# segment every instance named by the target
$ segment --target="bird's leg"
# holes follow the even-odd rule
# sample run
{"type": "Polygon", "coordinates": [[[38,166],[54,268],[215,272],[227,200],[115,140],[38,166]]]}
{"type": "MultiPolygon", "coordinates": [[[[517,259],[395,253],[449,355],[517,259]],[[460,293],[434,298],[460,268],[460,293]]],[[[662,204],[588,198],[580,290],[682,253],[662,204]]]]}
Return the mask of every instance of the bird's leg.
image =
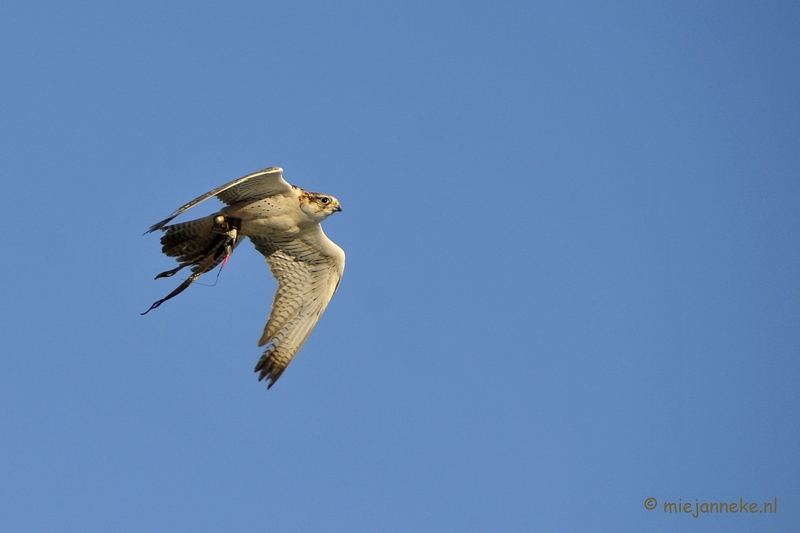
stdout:
{"type": "Polygon", "coordinates": [[[214,219],[214,231],[222,234],[226,237],[225,244],[220,248],[225,250],[225,257],[220,268],[220,272],[224,268],[230,256],[238,238],[238,233],[241,226],[241,219],[233,217],[227,217],[223,215],[217,215],[214,219]]]}

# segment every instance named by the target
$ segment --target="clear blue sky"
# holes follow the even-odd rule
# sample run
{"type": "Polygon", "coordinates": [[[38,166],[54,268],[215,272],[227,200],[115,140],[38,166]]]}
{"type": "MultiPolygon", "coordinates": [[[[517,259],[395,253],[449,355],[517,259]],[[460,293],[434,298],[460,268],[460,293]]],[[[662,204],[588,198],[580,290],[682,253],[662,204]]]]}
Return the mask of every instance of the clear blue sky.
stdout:
{"type": "Polygon", "coordinates": [[[5,251],[0,280],[2,328],[0,396],[0,530],[12,532],[261,532],[798,531],[800,527],[800,13],[797,2],[347,2],[7,2],[0,3],[0,160],[5,251]],[[288,182],[340,198],[345,210],[325,221],[326,232],[347,251],[347,268],[338,293],[298,357],[271,391],[252,373],[275,286],[267,267],[248,242],[239,247],[214,288],[198,285],[144,317],[138,314],[176,285],[152,277],[175,264],[161,255],[157,236],[141,233],[183,203],[220,184],[267,166],[282,166],[288,182]],[[775,514],[665,514],[664,502],[740,502],[779,502],[775,514]]]}

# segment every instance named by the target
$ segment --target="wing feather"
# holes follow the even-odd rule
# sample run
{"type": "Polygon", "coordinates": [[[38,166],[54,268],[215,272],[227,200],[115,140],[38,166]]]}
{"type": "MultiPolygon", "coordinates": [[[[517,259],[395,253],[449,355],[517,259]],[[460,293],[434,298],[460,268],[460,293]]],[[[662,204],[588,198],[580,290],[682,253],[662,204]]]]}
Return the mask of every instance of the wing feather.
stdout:
{"type": "Polygon", "coordinates": [[[332,242],[318,225],[295,239],[284,241],[262,237],[249,237],[258,251],[264,255],[278,284],[269,318],[258,346],[269,345],[254,370],[260,372],[259,380],[269,378],[269,388],[274,384],[305,342],[338,287],[345,266],[345,255],[342,249],[332,242]]]}
{"type": "Polygon", "coordinates": [[[162,228],[175,218],[187,210],[208,199],[215,196],[228,205],[247,199],[257,199],[290,191],[292,186],[282,178],[282,167],[270,167],[232,181],[214,189],[182,206],[167,218],[150,227],[146,233],[150,233],[162,228]]]}

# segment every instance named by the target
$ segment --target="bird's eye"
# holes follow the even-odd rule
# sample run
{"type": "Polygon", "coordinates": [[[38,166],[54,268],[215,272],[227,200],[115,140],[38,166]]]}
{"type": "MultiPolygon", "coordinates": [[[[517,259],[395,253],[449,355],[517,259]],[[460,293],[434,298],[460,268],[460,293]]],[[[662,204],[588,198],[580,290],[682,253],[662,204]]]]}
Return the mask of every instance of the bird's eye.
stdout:
{"type": "Polygon", "coordinates": [[[327,204],[331,201],[330,200],[328,197],[322,197],[320,200],[321,203],[326,205],[327,204]]]}

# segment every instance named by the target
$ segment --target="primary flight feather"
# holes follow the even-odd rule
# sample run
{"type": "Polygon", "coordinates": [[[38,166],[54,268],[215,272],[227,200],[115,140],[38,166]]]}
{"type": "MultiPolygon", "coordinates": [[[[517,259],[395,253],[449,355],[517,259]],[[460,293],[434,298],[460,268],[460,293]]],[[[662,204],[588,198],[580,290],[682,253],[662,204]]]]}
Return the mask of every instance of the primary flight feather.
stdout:
{"type": "Polygon", "coordinates": [[[248,237],[264,256],[277,283],[271,311],[258,345],[267,347],[255,368],[260,380],[268,379],[270,388],[278,379],[307,339],[337,288],[345,266],[345,252],[326,236],[319,224],[328,216],[342,210],[339,201],[330,195],[308,192],[284,181],[280,167],[271,167],[238,179],[204,194],[181,207],[166,219],[152,226],[147,233],[159,230],[166,232],[161,239],[163,253],[179,261],[179,267],[157,275],[156,279],[173,275],[185,267],[190,266],[192,274],[170,294],[154,303],[146,313],[183,291],[200,276],[225,262],[243,237],[248,237]],[[206,217],[182,223],[168,225],[176,216],[214,196],[227,205],[222,210],[206,217]]]}

